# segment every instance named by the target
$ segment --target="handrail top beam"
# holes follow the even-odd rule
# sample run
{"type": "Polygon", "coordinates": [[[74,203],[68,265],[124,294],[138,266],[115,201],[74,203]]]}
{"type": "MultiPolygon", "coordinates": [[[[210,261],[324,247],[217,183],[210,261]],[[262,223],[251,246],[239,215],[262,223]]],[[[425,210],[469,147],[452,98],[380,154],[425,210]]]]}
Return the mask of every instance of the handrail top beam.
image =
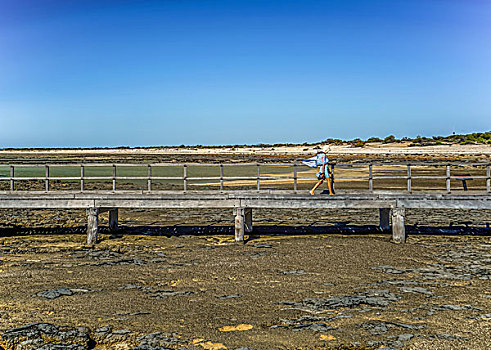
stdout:
{"type": "MultiPolygon", "coordinates": [[[[6,163],[0,164],[0,167],[47,167],[82,167],[80,166],[89,167],[145,167],[149,166],[154,167],[161,167],[165,166],[170,167],[195,166],[208,166],[212,167],[229,166],[293,166],[304,165],[300,162],[260,163],[256,162],[206,163],[181,162],[179,163],[31,163],[6,163]]],[[[331,164],[347,166],[408,166],[415,167],[454,166],[470,166],[474,167],[479,166],[491,166],[491,162],[475,162],[471,163],[461,162],[460,163],[454,162],[386,162],[373,161],[361,162],[337,161],[330,161],[331,164]]]]}

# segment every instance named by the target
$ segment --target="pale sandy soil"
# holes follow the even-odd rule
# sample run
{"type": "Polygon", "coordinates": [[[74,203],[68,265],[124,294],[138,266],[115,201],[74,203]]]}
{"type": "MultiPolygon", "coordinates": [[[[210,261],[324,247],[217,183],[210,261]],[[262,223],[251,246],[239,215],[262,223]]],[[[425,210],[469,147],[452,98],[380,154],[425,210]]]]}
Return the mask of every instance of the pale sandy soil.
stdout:
{"type": "MultiPolygon", "coordinates": [[[[260,147],[242,147],[238,148],[230,147],[197,148],[193,147],[181,148],[168,147],[164,148],[153,147],[145,148],[117,149],[118,148],[96,149],[26,149],[0,150],[0,157],[13,154],[35,155],[46,154],[83,154],[87,153],[94,154],[102,154],[124,155],[131,154],[136,155],[155,154],[178,155],[208,155],[213,154],[236,155],[304,155],[315,154],[317,151],[316,145],[310,146],[300,146],[260,147]]],[[[491,157],[491,145],[442,145],[432,146],[410,147],[408,142],[394,143],[389,144],[375,143],[368,144],[363,147],[354,147],[349,145],[331,146],[330,154],[334,156],[337,155],[380,155],[380,154],[434,156],[466,156],[491,157]]]]}

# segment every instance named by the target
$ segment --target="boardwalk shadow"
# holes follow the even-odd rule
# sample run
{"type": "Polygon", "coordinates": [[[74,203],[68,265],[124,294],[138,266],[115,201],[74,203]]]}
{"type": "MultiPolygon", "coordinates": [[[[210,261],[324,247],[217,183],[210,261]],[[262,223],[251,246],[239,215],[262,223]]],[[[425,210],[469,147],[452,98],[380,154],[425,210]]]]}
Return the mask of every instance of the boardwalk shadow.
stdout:
{"type": "MultiPolygon", "coordinates": [[[[360,235],[380,234],[385,233],[390,235],[390,231],[383,231],[378,226],[372,225],[348,225],[344,223],[338,223],[338,224],[326,226],[301,226],[273,225],[255,226],[251,235],[249,235],[248,241],[254,240],[254,237],[272,235],[306,235],[327,234],[360,235]]],[[[234,227],[230,226],[120,226],[117,234],[113,235],[113,238],[117,238],[123,235],[136,235],[165,236],[167,237],[189,235],[234,235],[234,227]]],[[[452,227],[424,226],[408,225],[405,232],[409,235],[448,235],[453,236],[460,235],[491,236],[491,228],[487,227],[453,226],[452,227]]],[[[0,228],[0,236],[49,235],[86,234],[86,226],[78,226],[74,227],[38,227],[34,228],[18,227],[6,227],[0,228]]],[[[102,234],[111,234],[107,226],[100,226],[98,231],[102,234]]]]}

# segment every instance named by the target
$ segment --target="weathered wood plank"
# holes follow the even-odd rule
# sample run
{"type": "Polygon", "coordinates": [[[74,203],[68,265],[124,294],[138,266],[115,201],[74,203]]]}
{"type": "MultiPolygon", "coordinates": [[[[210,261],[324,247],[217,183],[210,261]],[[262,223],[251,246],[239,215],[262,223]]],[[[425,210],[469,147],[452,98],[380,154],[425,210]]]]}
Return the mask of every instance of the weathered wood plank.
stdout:
{"type": "Polygon", "coordinates": [[[432,195],[428,194],[408,195],[369,194],[359,195],[309,196],[297,194],[253,194],[241,193],[203,194],[194,193],[180,194],[168,194],[143,192],[119,193],[108,193],[92,192],[77,193],[41,192],[25,194],[7,192],[7,194],[0,194],[0,208],[49,208],[58,209],[98,207],[113,208],[144,208],[148,209],[171,208],[232,208],[236,207],[253,208],[276,208],[281,209],[304,208],[393,208],[397,203],[407,208],[471,209],[491,209],[491,195],[432,195]]]}

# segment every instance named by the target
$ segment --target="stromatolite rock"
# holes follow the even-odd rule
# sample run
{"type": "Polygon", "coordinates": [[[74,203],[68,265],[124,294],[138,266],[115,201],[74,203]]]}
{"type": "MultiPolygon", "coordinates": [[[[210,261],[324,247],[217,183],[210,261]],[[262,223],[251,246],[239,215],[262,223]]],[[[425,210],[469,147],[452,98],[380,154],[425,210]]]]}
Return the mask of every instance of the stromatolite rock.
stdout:
{"type": "Polygon", "coordinates": [[[85,350],[91,347],[93,343],[91,338],[89,329],[85,327],[75,327],[57,326],[46,323],[34,323],[5,331],[2,335],[2,341],[7,347],[7,349],[18,350],[85,350]]]}
{"type": "Polygon", "coordinates": [[[155,291],[147,291],[148,294],[152,297],[158,299],[165,299],[169,297],[180,296],[184,296],[194,294],[194,292],[190,291],[182,291],[162,290],[159,290],[155,291]]]}
{"type": "Polygon", "coordinates": [[[303,275],[307,273],[303,270],[290,270],[288,271],[282,271],[281,274],[286,275],[303,275]]]}
{"type": "Polygon", "coordinates": [[[103,290],[101,289],[95,289],[91,290],[78,288],[58,288],[56,289],[39,292],[33,296],[42,297],[48,299],[53,299],[57,298],[61,296],[70,296],[74,294],[81,293],[97,292],[103,290]]]}
{"type": "Polygon", "coordinates": [[[145,265],[147,262],[143,260],[134,258],[124,258],[126,259],[121,259],[109,261],[104,261],[94,264],[96,266],[104,266],[123,265],[145,265]]]}
{"type": "Polygon", "coordinates": [[[104,326],[106,327],[101,327],[95,330],[93,334],[95,340],[97,344],[111,344],[128,340],[131,333],[131,331],[126,329],[120,330],[113,330],[111,326],[104,326]]]}
{"type": "Polygon", "coordinates": [[[173,334],[169,334],[158,332],[148,334],[138,338],[137,340],[139,343],[138,347],[136,348],[141,350],[146,349],[167,349],[169,345],[174,348],[179,345],[187,343],[187,341],[178,338],[177,334],[171,333],[173,334]]]}
{"type": "Polygon", "coordinates": [[[112,348],[118,344],[124,348],[135,350],[176,350],[174,349],[187,350],[182,346],[188,343],[188,340],[180,339],[178,335],[174,333],[169,334],[158,332],[145,335],[139,337],[130,331],[125,329],[119,330],[113,330],[111,326],[106,326],[95,329],[92,333],[87,327],[76,327],[58,326],[46,323],[34,323],[5,331],[1,338],[0,349],[13,350],[89,350],[95,348],[100,345],[106,348],[112,348]]]}
{"type": "MultiPolygon", "coordinates": [[[[363,328],[368,331],[373,335],[379,335],[387,332],[391,329],[395,327],[400,327],[400,328],[416,330],[426,328],[426,326],[421,324],[411,324],[391,322],[367,322],[360,325],[363,328]]],[[[402,339],[398,339],[399,341],[403,341],[403,339],[407,337],[402,337],[402,339]]]]}
{"type": "Polygon", "coordinates": [[[356,295],[336,297],[332,297],[327,299],[317,298],[308,298],[304,299],[300,302],[280,302],[279,304],[308,309],[316,311],[320,311],[345,307],[348,308],[352,308],[361,305],[365,305],[383,307],[389,305],[389,303],[400,300],[400,296],[393,293],[388,290],[381,290],[371,289],[356,295]]]}
{"type": "Polygon", "coordinates": [[[280,320],[282,324],[278,325],[274,325],[269,328],[289,329],[293,331],[300,331],[307,330],[315,332],[324,332],[335,329],[337,328],[326,324],[338,318],[345,317],[343,316],[326,317],[314,316],[303,316],[296,319],[282,319],[280,320]]]}
{"type": "Polygon", "coordinates": [[[74,294],[72,290],[67,288],[56,288],[58,289],[49,290],[40,292],[34,295],[36,296],[45,298],[49,299],[53,299],[57,298],[61,296],[70,296],[74,294]]]}

